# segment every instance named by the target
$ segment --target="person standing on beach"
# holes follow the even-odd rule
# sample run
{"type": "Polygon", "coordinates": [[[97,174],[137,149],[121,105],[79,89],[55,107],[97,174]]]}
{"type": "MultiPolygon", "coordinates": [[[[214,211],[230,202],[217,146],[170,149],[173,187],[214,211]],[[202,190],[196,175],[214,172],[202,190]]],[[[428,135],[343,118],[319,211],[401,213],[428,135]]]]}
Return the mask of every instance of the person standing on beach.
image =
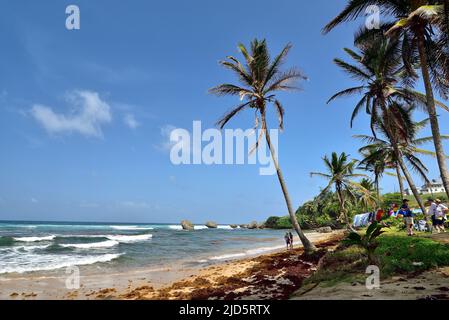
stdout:
{"type": "Polygon", "coordinates": [[[289,250],[290,246],[290,236],[288,232],[286,232],[284,236],[284,237],[286,244],[287,250],[289,250]]]}
{"type": "Polygon", "coordinates": [[[292,232],[289,232],[289,235],[290,249],[294,250],[293,249],[293,236],[292,232]]]}
{"type": "Polygon", "coordinates": [[[400,210],[400,214],[404,217],[404,221],[406,225],[407,231],[408,236],[413,236],[414,218],[413,212],[407,207],[409,206],[402,206],[400,210]]]}
{"type": "Polygon", "coordinates": [[[446,220],[446,215],[449,209],[444,205],[442,204],[440,199],[436,199],[435,201],[436,205],[434,222],[434,226],[438,233],[442,232],[446,232],[445,229],[444,224],[446,220]]]}
{"type": "Polygon", "coordinates": [[[410,210],[409,205],[409,201],[408,199],[404,199],[402,204],[401,209],[410,210]]]}
{"type": "Polygon", "coordinates": [[[435,218],[437,206],[436,202],[431,198],[427,201],[430,205],[425,217],[429,232],[433,233],[433,229],[435,224],[435,218]]]}

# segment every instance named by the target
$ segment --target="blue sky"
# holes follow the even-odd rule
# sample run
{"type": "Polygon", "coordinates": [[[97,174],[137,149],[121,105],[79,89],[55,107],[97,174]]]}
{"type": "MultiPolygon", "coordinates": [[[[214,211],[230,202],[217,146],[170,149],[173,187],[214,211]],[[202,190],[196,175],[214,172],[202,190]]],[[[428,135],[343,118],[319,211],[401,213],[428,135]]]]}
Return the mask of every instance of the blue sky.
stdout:
{"type": "MultiPolygon", "coordinates": [[[[336,91],[355,84],[333,65],[332,58],[343,56],[342,47],[351,47],[353,32],[360,22],[343,26],[326,36],[321,35],[321,27],[341,9],[346,1],[318,0],[306,3],[302,1],[240,1],[232,0],[220,4],[214,1],[120,1],[116,0],[76,1],[20,1],[3,1],[0,7],[0,37],[2,44],[0,69],[0,219],[89,221],[174,222],[187,218],[200,223],[210,219],[225,223],[263,220],[270,215],[285,215],[286,209],[276,176],[260,176],[257,166],[173,166],[164,147],[167,142],[166,129],[171,127],[192,128],[192,120],[201,120],[204,127],[212,127],[217,119],[239,100],[234,98],[219,98],[208,95],[207,90],[217,84],[235,80],[216,63],[228,55],[238,55],[237,42],[247,43],[255,37],[266,38],[273,53],[279,51],[288,41],[294,44],[288,63],[299,67],[311,80],[302,84],[304,92],[279,95],[286,109],[285,130],[280,139],[280,160],[295,207],[317,195],[325,181],[308,176],[311,171],[323,171],[322,156],[338,150],[357,156],[358,142],[350,137],[355,134],[369,133],[367,117],[361,116],[351,131],[348,125],[355,99],[340,100],[328,106],[325,101],[336,91]],[[81,11],[81,30],[69,31],[65,28],[65,8],[70,4],[77,4],[81,11]]],[[[249,128],[253,122],[251,114],[245,114],[229,125],[236,128],[249,128]]],[[[383,191],[397,191],[396,179],[386,177],[382,182],[383,191]]],[[[430,177],[438,177],[436,162],[429,158],[430,177]]],[[[441,115],[441,128],[448,128],[449,115],[441,115]]],[[[275,116],[269,120],[275,124],[275,116]]]]}

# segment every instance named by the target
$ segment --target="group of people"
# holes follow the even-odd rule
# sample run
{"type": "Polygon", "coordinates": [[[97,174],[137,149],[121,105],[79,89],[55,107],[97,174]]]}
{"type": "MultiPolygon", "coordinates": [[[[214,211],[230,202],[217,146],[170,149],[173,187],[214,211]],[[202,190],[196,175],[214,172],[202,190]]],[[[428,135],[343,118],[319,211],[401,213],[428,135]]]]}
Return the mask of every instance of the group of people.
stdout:
{"type": "Polygon", "coordinates": [[[449,210],[448,207],[443,204],[442,204],[440,199],[435,199],[435,201],[431,200],[430,207],[427,213],[426,214],[426,219],[429,223],[432,222],[433,229],[434,227],[438,233],[443,232],[445,232],[445,223],[447,220],[447,214],[449,210]]]}
{"type": "Polygon", "coordinates": [[[292,232],[286,232],[284,236],[285,242],[286,242],[287,250],[293,249],[293,236],[292,232]]]}
{"type": "MultiPolygon", "coordinates": [[[[427,203],[429,207],[428,211],[424,213],[425,219],[427,226],[428,231],[433,232],[435,229],[438,233],[445,232],[445,227],[444,225],[447,220],[447,214],[449,210],[442,202],[440,199],[429,199],[427,203]]],[[[403,218],[406,226],[408,236],[413,236],[414,234],[415,221],[414,220],[415,215],[409,206],[409,200],[404,199],[401,207],[397,211],[397,206],[392,203],[389,214],[390,217],[403,218]]]]}
{"type": "Polygon", "coordinates": [[[379,222],[386,218],[390,218],[403,219],[404,223],[405,223],[408,236],[414,236],[414,229],[421,231],[427,231],[431,232],[435,231],[439,233],[445,232],[445,224],[448,220],[447,215],[449,211],[448,207],[444,205],[440,199],[428,199],[427,205],[429,208],[424,214],[424,220],[420,220],[415,225],[415,214],[422,212],[419,210],[412,210],[409,206],[409,200],[404,199],[401,206],[394,204],[391,205],[387,213],[382,209],[378,209],[377,211],[373,212],[356,215],[353,221],[353,227],[358,228],[366,226],[376,221],[379,222]]]}

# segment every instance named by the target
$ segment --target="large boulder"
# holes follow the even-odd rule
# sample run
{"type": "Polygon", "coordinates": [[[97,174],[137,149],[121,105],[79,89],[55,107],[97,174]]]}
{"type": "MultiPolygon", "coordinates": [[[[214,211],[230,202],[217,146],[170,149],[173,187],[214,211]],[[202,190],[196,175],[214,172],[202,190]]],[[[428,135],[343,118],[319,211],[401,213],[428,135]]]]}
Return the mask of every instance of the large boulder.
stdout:
{"type": "Polygon", "coordinates": [[[188,231],[194,230],[194,226],[191,222],[187,220],[183,220],[182,222],[181,220],[181,225],[184,231],[185,230],[190,230],[188,231]]]}
{"type": "Polygon", "coordinates": [[[218,226],[215,222],[211,221],[209,221],[205,223],[206,227],[213,229],[216,229],[218,226]]]}
{"type": "Polygon", "coordinates": [[[243,229],[247,229],[248,227],[248,225],[246,224],[240,224],[239,227],[243,229]]]}
{"type": "Polygon", "coordinates": [[[317,232],[322,233],[332,233],[332,228],[328,226],[327,227],[323,227],[316,229],[317,232]]]}
{"type": "Polygon", "coordinates": [[[231,224],[230,227],[233,229],[237,229],[238,227],[239,226],[235,224],[231,224]]]}
{"type": "Polygon", "coordinates": [[[257,229],[259,226],[257,222],[255,221],[251,222],[247,227],[249,229],[257,229]]]}

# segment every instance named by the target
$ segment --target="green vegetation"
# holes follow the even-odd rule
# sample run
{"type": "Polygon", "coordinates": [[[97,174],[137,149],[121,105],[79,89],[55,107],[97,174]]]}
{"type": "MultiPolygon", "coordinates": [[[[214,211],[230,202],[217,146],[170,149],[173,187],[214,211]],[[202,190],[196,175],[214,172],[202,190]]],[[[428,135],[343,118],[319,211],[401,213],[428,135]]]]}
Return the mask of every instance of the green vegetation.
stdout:
{"type": "Polygon", "coordinates": [[[348,245],[355,245],[364,248],[366,251],[369,264],[375,264],[378,262],[376,257],[375,252],[379,245],[378,238],[381,235],[386,231],[382,231],[386,226],[385,224],[377,222],[373,222],[367,229],[364,235],[360,235],[359,233],[355,232],[351,232],[348,237],[342,242],[348,245]]]}
{"type": "MultiPolygon", "coordinates": [[[[434,147],[441,177],[448,196],[449,196],[449,177],[436,106],[448,111],[448,107],[435,99],[435,91],[447,100],[449,92],[449,57],[447,49],[449,45],[447,30],[449,30],[448,5],[447,1],[407,0],[409,1],[384,1],[378,3],[380,11],[389,14],[389,19],[383,22],[380,28],[360,30],[355,37],[355,43],[361,53],[346,50],[359,65],[350,65],[340,60],[335,60],[338,66],[364,85],[339,92],[336,96],[363,95],[353,114],[353,118],[364,108],[371,118],[371,128],[375,137],[376,124],[382,123],[388,140],[391,145],[394,157],[406,179],[420,208],[424,211],[424,205],[411,177],[404,161],[404,154],[401,146],[406,147],[410,144],[408,128],[396,106],[404,106],[410,108],[417,105],[428,113],[434,147]],[[420,70],[425,89],[425,94],[414,91],[419,77],[417,70],[420,70]]],[[[363,16],[366,8],[373,3],[369,0],[348,1],[343,10],[323,28],[325,34],[340,25],[363,16]]]]}
{"type": "Polygon", "coordinates": [[[360,177],[367,177],[365,174],[359,174],[354,172],[357,162],[356,160],[349,160],[349,156],[344,153],[338,155],[334,152],[329,159],[326,155],[323,159],[327,171],[326,173],[312,172],[310,176],[317,176],[327,179],[328,183],[318,197],[319,198],[333,188],[335,189],[339,205],[339,213],[338,220],[346,223],[347,228],[351,228],[351,221],[348,216],[347,205],[348,202],[356,203],[359,198],[363,198],[368,204],[375,203],[370,191],[366,189],[360,184],[353,181],[352,179],[360,177]]]}
{"type": "MultiPolygon", "coordinates": [[[[439,267],[449,266],[449,245],[440,243],[430,238],[425,234],[420,234],[414,237],[407,237],[404,233],[393,228],[381,236],[377,238],[377,246],[374,252],[377,263],[380,269],[380,276],[384,279],[396,275],[400,276],[428,270],[439,267]]],[[[322,260],[320,269],[313,275],[305,281],[305,285],[313,283],[319,283],[323,286],[332,286],[341,282],[354,282],[363,281],[367,278],[365,272],[367,266],[371,264],[368,257],[367,251],[359,245],[353,245],[343,241],[341,245],[333,252],[329,252],[322,260]]]]}
{"type": "Polygon", "coordinates": [[[396,274],[410,273],[422,271],[437,267],[445,266],[449,265],[449,246],[439,243],[428,238],[420,237],[406,237],[403,233],[384,236],[379,239],[379,246],[376,253],[380,258],[382,267],[381,269],[384,276],[396,274]]]}

